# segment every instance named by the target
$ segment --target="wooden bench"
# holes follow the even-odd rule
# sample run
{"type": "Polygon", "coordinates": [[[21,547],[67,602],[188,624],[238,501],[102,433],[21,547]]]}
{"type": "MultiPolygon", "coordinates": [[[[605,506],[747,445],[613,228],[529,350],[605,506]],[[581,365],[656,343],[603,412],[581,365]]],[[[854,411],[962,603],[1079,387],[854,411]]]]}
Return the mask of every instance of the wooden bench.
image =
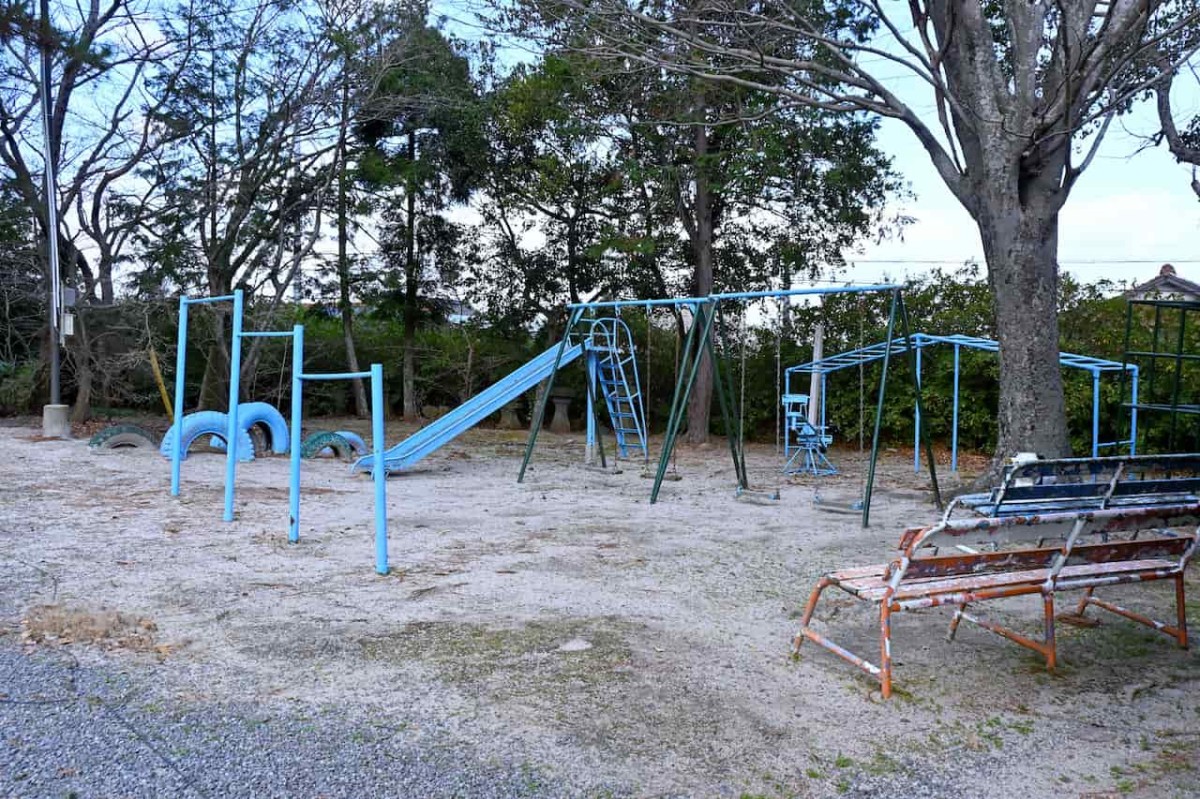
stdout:
{"type": "Polygon", "coordinates": [[[965,507],[982,516],[994,517],[1104,508],[1185,504],[1200,501],[1200,454],[1125,456],[1098,458],[1077,458],[1033,461],[1006,467],[1000,485],[986,493],[961,495],[946,510],[945,519],[958,507],[965,507]]]}
{"type": "Polygon", "coordinates": [[[1056,664],[1054,600],[1058,591],[1084,590],[1073,616],[1079,621],[1090,604],[1165,633],[1186,649],[1187,639],[1183,574],[1200,543],[1200,503],[1172,506],[1125,508],[1034,516],[952,520],[905,531],[899,543],[900,556],[888,563],[836,571],[822,576],[807,602],[792,649],[795,655],[806,638],[879,679],[885,699],[892,691],[891,618],[897,612],[951,605],[956,608],[948,633],[951,640],[961,620],[971,622],[1042,654],[1050,671],[1056,664]],[[879,607],[880,659],[878,666],[837,644],[809,626],[820,597],[831,586],[879,607]],[[1163,623],[1094,596],[1097,587],[1174,579],[1177,617],[1174,625],[1163,623]],[[967,612],[968,607],[991,599],[1040,594],[1043,603],[1044,635],[1038,640],[967,612]]]}

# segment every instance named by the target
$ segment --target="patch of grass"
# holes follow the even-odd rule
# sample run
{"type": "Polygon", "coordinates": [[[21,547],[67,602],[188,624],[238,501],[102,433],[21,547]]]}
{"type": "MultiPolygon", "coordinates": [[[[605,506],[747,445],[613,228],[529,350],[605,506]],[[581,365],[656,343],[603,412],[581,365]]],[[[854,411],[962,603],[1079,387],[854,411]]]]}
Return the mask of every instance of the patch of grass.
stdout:
{"type": "Polygon", "coordinates": [[[834,767],[841,769],[849,768],[855,765],[855,761],[851,758],[838,753],[834,760],[834,767]]]}
{"type": "Polygon", "coordinates": [[[805,774],[808,778],[816,780],[823,779],[825,775],[820,770],[813,768],[809,768],[805,770],[805,774]]]}

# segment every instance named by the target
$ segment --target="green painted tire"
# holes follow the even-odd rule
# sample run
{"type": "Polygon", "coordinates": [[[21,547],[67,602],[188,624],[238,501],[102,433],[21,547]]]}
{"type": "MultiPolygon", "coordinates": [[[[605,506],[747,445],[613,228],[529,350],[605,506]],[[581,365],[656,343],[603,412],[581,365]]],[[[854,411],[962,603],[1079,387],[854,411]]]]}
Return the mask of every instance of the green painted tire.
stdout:
{"type": "Polygon", "coordinates": [[[301,457],[306,459],[317,458],[324,449],[331,449],[337,458],[344,461],[352,460],[354,456],[354,448],[350,441],[338,433],[320,431],[310,434],[303,442],[301,448],[301,457]]]}

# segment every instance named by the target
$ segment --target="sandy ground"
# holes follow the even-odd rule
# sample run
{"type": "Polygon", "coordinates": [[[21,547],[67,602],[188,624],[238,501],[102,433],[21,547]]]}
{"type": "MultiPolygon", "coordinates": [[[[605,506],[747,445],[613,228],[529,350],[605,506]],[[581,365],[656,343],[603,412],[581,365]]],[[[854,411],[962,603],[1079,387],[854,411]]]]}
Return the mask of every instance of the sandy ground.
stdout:
{"type": "MultiPolygon", "coordinates": [[[[188,703],[337,703],[416,729],[432,718],[487,756],[521,762],[572,785],[607,785],[633,796],[771,797],[846,796],[912,797],[1193,796],[1200,794],[1200,656],[1173,648],[1168,639],[1112,617],[1095,629],[1063,628],[1060,671],[1050,676],[1031,653],[974,627],[947,644],[944,611],[902,616],[895,624],[898,696],[885,703],[866,676],[813,647],[794,662],[788,655],[798,608],[822,571],[889,558],[902,527],[935,519],[925,478],[914,478],[910,459],[893,452],[882,465],[870,529],[828,507],[855,499],[865,466],[857,452],[836,452],[842,476],[788,482],[769,447],[749,452],[750,477],[759,485],[782,488],[781,502],[734,500],[728,451],[719,445],[683,451],[658,504],[651,506],[640,463],[605,472],[582,465],[582,436],[543,436],[524,485],[514,482],[525,438],[520,434],[476,430],[388,484],[391,574],[373,573],[371,482],[333,461],[305,462],[301,543],[287,545],[287,460],[269,457],[239,467],[236,522],[221,523],[222,456],[196,452],[185,462],[182,498],[168,496],[169,464],[154,451],[89,451],[84,442],[41,441],[25,426],[0,428],[0,591],[12,615],[0,620],[0,637],[32,650],[66,646],[80,659],[140,670],[188,703]]],[[[874,654],[876,629],[867,606],[831,595],[817,612],[832,636],[867,655],[874,654]]],[[[1115,588],[1124,604],[1169,615],[1168,587],[1115,588]]],[[[1036,630],[1040,605],[1033,599],[993,604],[993,615],[1036,630]]],[[[1191,619],[1196,623],[1200,592],[1192,577],[1191,619]]]]}

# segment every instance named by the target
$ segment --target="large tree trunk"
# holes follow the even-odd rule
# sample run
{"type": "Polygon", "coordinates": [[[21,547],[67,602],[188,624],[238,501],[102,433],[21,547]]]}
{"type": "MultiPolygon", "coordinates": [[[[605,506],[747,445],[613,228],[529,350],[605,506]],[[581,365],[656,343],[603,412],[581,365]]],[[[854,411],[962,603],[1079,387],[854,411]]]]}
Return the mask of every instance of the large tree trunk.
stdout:
{"type": "MultiPolygon", "coordinates": [[[[418,288],[418,260],[416,250],[416,178],[409,178],[406,194],[406,249],[403,321],[403,373],[402,378],[403,400],[403,414],[406,419],[416,419],[421,415],[416,393],[415,352],[418,288]]],[[[415,168],[416,145],[415,133],[409,131],[407,153],[411,170],[415,168]]]]}
{"type": "MultiPolygon", "coordinates": [[[[714,225],[711,190],[708,177],[706,164],[709,153],[707,128],[701,124],[695,126],[694,139],[695,188],[694,207],[695,222],[692,238],[694,265],[694,287],[696,296],[705,296],[713,291],[713,251],[714,225]]],[[[701,360],[687,414],[688,423],[686,441],[691,444],[702,444],[708,442],[711,403],[713,390],[713,363],[706,349],[701,360]]],[[[704,347],[704,342],[698,342],[698,346],[704,347]]]]}
{"type": "Polygon", "coordinates": [[[1048,458],[1067,456],[1071,450],[1065,423],[1065,406],[1058,345],[1057,280],[1058,210],[1036,201],[1021,204],[1015,197],[982,201],[978,221],[995,303],[995,320],[1000,349],[1000,388],[998,418],[998,440],[992,472],[1017,451],[1031,451],[1048,458]]]}

